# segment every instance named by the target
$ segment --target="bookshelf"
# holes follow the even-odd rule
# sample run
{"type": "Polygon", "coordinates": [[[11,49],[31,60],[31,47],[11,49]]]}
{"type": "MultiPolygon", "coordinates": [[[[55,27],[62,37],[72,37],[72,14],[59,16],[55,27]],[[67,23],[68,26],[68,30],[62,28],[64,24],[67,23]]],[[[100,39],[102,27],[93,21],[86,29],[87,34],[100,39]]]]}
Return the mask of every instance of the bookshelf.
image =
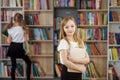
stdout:
{"type": "MultiPolygon", "coordinates": [[[[64,17],[63,15],[67,16],[65,14],[66,13],[71,13],[66,10],[68,9],[72,11],[76,13],[74,14],[76,15],[77,12],[77,17],[75,16],[76,20],[78,24],[78,31],[80,36],[84,41],[86,45],[87,51],[90,57],[91,62],[87,65],[87,70],[85,74],[83,74],[83,80],[91,80],[95,79],[100,80],[106,80],[107,78],[107,49],[108,41],[107,37],[108,25],[108,0],[75,0],[75,3],[73,0],[73,2],[75,5],[71,7],[72,6],[68,6],[66,2],[67,0],[65,2],[62,0],[54,0],[54,19],[55,19],[54,23],[57,23],[54,26],[54,50],[55,58],[58,58],[56,59],[55,60],[55,70],[56,74],[55,77],[60,77],[60,69],[56,69],[56,65],[58,62],[58,68],[59,68],[59,55],[57,51],[56,53],[57,42],[59,31],[59,22],[62,20],[59,18],[55,18],[58,17],[64,17]],[[90,67],[92,64],[95,68],[90,69],[90,67]],[[62,9],[64,13],[64,14],[60,10],[62,9]],[[75,11],[72,10],[74,9],[75,11]],[[91,76],[92,75],[94,76],[91,76]]],[[[74,16],[73,14],[72,16],[74,16]]]]}
{"type": "MultiPolygon", "coordinates": [[[[53,43],[53,1],[51,0],[0,0],[0,10],[1,16],[0,14],[1,19],[0,24],[0,65],[8,65],[5,63],[10,63],[10,59],[6,59],[5,55],[9,44],[7,44],[6,39],[6,38],[2,33],[3,26],[9,22],[10,17],[13,17],[16,12],[19,12],[23,14],[24,16],[25,21],[26,19],[27,25],[26,25],[29,35],[28,34],[29,41],[30,57],[32,61],[31,73],[31,77],[33,80],[36,79],[42,80],[45,79],[53,79],[53,43]],[[16,5],[11,5],[13,4],[18,4],[16,5]],[[11,16],[8,16],[9,15],[11,16]],[[8,17],[5,17],[6,16],[8,17]]],[[[18,59],[17,61],[20,62],[20,61],[24,64],[22,64],[24,70],[23,71],[24,76],[18,76],[17,78],[23,79],[26,78],[26,73],[25,66],[26,66],[23,61],[22,61],[18,59]]],[[[6,79],[11,77],[6,76],[2,75],[4,76],[0,76],[0,78],[4,78],[6,79]]]]}
{"type": "MultiPolygon", "coordinates": [[[[6,40],[6,36],[2,33],[4,26],[5,25],[8,23],[9,23],[11,17],[13,17],[15,13],[19,12],[20,13],[24,15],[23,10],[23,0],[18,0],[20,1],[16,0],[11,0],[13,1],[7,0],[0,0],[0,20],[1,18],[0,23],[0,71],[1,69],[0,74],[0,78],[6,78],[4,79],[9,78],[10,78],[11,74],[10,73],[11,68],[10,70],[11,66],[11,60],[8,58],[6,58],[6,53],[9,46],[9,45],[6,40]]],[[[24,78],[25,76],[25,70],[27,70],[23,67],[25,67],[25,63],[22,61],[24,60],[18,59],[17,60],[16,76],[18,78],[24,78]]]]}
{"type": "Polygon", "coordinates": [[[53,74],[54,76],[53,69],[53,1],[51,0],[25,0],[24,3],[24,11],[25,19],[27,22],[27,26],[29,34],[28,37],[29,37],[29,41],[30,45],[29,46],[31,54],[30,55],[31,60],[33,61],[32,66],[32,78],[39,79],[53,79],[53,74]],[[39,69],[37,70],[42,72],[38,72],[41,74],[36,74],[37,72],[38,71],[34,72],[34,66],[37,65],[39,66],[35,67],[39,69]]]}
{"type": "Polygon", "coordinates": [[[119,63],[120,59],[120,50],[119,52],[120,48],[119,50],[120,46],[120,41],[119,43],[120,37],[119,38],[120,32],[120,0],[109,0],[109,10],[108,8],[109,12],[109,31],[108,35],[109,33],[108,38],[109,42],[108,40],[109,44],[108,45],[108,68],[107,79],[110,80],[118,79],[118,80],[120,79],[120,75],[118,70],[120,69],[118,66],[120,65],[120,61],[119,63]]]}
{"type": "Polygon", "coordinates": [[[84,41],[86,44],[87,51],[90,57],[91,62],[87,65],[87,70],[85,74],[83,74],[83,79],[87,80],[86,79],[90,80],[94,79],[101,80],[106,80],[107,78],[107,74],[106,76],[107,72],[107,36],[108,22],[107,24],[108,20],[108,0],[78,0],[77,1],[77,2],[81,3],[75,6],[79,9],[77,10],[78,12],[78,28],[80,29],[78,29],[80,36],[84,41]],[[91,68],[91,64],[93,64],[94,68],[91,68]],[[91,75],[92,74],[94,75],[91,75]]]}

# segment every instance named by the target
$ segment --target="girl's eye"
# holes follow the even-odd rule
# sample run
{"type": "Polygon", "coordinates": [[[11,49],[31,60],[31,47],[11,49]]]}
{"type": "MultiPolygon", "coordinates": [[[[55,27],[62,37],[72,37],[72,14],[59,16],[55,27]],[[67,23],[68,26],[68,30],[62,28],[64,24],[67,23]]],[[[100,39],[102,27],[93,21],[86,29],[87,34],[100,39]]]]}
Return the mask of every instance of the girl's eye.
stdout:
{"type": "Polygon", "coordinates": [[[71,27],[74,27],[72,24],[71,27]]]}
{"type": "Polygon", "coordinates": [[[64,27],[67,29],[68,29],[68,26],[64,27]]]}

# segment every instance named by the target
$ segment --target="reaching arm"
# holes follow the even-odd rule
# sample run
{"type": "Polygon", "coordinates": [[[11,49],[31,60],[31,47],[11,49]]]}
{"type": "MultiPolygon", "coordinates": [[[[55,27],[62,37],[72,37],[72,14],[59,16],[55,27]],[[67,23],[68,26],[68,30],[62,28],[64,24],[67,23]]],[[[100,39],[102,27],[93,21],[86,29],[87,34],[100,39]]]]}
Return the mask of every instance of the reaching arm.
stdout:
{"type": "Polygon", "coordinates": [[[10,19],[10,23],[4,26],[3,31],[4,32],[5,31],[13,25],[12,18],[10,19]]]}
{"type": "Polygon", "coordinates": [[[28,37],[28,33],[26,28],[24,31],[24,37],[27,50],[27,52],[31,51],[29,50],[28,37]]]}
{"type": "Polygon", "coordinates": [[[8,35],[7,40],[8,44],[12,43],[11,42],[11,37],[12,36],[8,35]]]}
{"type": "Polygon", "coordinates": [[[82,66],[82,68],[77,66],[77,65],[68,60],[67,55],[68,57],[67,52],[67,50],[61,50],[60,52],[64,65],[68,67],[69,68],[76,70],[83,73],[86,69],[85,67],[83,68],[82,66]]]}

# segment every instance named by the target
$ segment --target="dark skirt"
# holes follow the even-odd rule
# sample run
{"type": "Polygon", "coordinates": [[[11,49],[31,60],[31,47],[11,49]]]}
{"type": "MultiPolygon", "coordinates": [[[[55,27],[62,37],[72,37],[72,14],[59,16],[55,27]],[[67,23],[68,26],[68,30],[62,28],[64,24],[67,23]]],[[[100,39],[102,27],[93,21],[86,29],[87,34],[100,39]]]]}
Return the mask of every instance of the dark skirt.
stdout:
{"type": "Polygon", "coordinates": [[[78,73],[70,72],[67,71],[67,67],[64,65],[62,65],[61,80],[82,80],[82,73],[78,73]]]}
{"type": "Polygon", "coordinates": [[[8,51],[6,56],[9,57],[7,56],[12,57],[19,57],[20,55],[24,55],[25,54],[25,50],[23,48],[23,43],[19,43],[11,42],[10,47],[9,45],[8,51]]]}

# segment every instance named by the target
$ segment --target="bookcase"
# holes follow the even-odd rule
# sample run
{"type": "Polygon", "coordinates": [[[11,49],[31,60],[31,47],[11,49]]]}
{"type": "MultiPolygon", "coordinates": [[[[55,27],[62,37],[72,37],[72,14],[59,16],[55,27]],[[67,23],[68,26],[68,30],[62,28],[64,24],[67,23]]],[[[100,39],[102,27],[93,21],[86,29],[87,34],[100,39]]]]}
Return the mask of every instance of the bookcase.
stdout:
{"type": "MultiPolygon", "coordinates": [[[[29,52],[30,52],[29,56],[32,62],[31,73],[31,78],[33,79],[37,79],[41,80],[46,79],[53,79],[53,74],[54,76],[53,69],[53,1],[51,0],[0,0],[0,10],[1,16],[0,14],[1,19],[0,24],[0,69],[3,69],[4,66],[6,66],[5,72],[9,71],[8,70],[6,64],[11,65],[11,61],[5,57],[7,49],[8,49],[9,43],[8,45],[6,41],[6,37],[7,36],[3,35],[2,30],[5,24],[6,24],[10,21],[10,17],[13,17],[16,12],[19,12],[23,14],[27,25],[26,25],[28,33],[29,45],[29,52]]],[[[17,61],[20,66],[23,72],[21,77],[21,74],[20,76],[17,74],[20,74],[16,72],[17,78],[26,78],[26,73],[25,64],[22,60],[18,59],[17,61]]],[[[4,71],[0,71],[0,74],[3,74],[3,76],[0,76],[0,78],[10,78],[7,73],[1,73],[4,71]]],[[[10,67],[8,67],[9,69],[10,71],[10,67]]]]}
{"type": "MultiPolygon", "coordinates": [[[[24,15],[23,10],[23,0],[10,0],[12,1],[8,0],[0,0],[0,78],[10,78],[11,74],[10,75],[11,65],[11,60],[8,58],[6,58],[6,53],[9,46],[9,45],[6,40],[7,36],[6,38],[7,33],[5,36],[2,31],[3,31],[4,25],[8,24],[10,20],[10,18],[14,16],[14,14],[18,12],[24,15]]],[[[17,59],[17,63],[16,76],[18,78],[24,78],[25,74],[25,70],[27,69],[24,68],[25,66],[24,62],[20,59],[17,59]]]]}
{"type": "MultiPolygon", "coordinates": [[[[76,13],[77,12],[76,18],[75,18],[78,24],[78,31],[79,35],[84,41],[86,45],[87,51],[89,55],[90,59],[90,63],[87,66],[87,71],[82,75],[83,80],[94,80],[92,79],[99,80],[106,80],[107,78],[107,44],[108,37],[107,39],[108,25],[108,0],[74,0],[76,1],[68,0],[54,0],[54,35],[54,45],[55,63],[55,73],[56,73],[55,77],[60,77],[61,69],[59,65],[59,55],[57,51],[55,50],[57,46],[57,42],[59,34],[59,29],[61,20],[62,20],[61,16],[64,17],[63,15],[67,14],[67,13],[69,14],[70,12],[66,10],[68,9],[76,13]],[[63,12],[58,10],[63,9],[64,14],[63,12]],[[75,5],[70,6],[68,5],[73,4],[75,5]],[[58,18],[55,17],[57,16],[58,18]]],[[[72,16],[74,16],[73,14],[72,16]]]]}
{"type": "Polygon", "coordinates": [[[119,73],[120,66],[119,68],[120,64],[120,0],[109,0],[109,30],[108,41],[109,39],[108,43],[109,41],[108,48],[108,72],[107,74],[108,80],[113,80],[117,79],[115,80],[120,80],[120,71],[119,73]]]}
{"type": "Polygon", "coordinates": [[[33,61],[32,71],[33,70],[32,72],[33,78],[53,78],[53,73],[54,75],[53,70],[53,1],[51,0],[24,0],[24,11],[25,19],[27,23],[27,26],[29,34],[29,40],[30,46],[29,44],[30,50],[31,55],[30,53],[31,60],[33,61]],[[36,71],[35,69],[37,68],[38,70],[36,71]],[[40,71],[39,73],[38,75],[38,71],[40,71]],[[36,67],[36,68],[34,67],[35,65],[36,67]],[[34,64],[35,63],[37,64],[34,64]]]}

